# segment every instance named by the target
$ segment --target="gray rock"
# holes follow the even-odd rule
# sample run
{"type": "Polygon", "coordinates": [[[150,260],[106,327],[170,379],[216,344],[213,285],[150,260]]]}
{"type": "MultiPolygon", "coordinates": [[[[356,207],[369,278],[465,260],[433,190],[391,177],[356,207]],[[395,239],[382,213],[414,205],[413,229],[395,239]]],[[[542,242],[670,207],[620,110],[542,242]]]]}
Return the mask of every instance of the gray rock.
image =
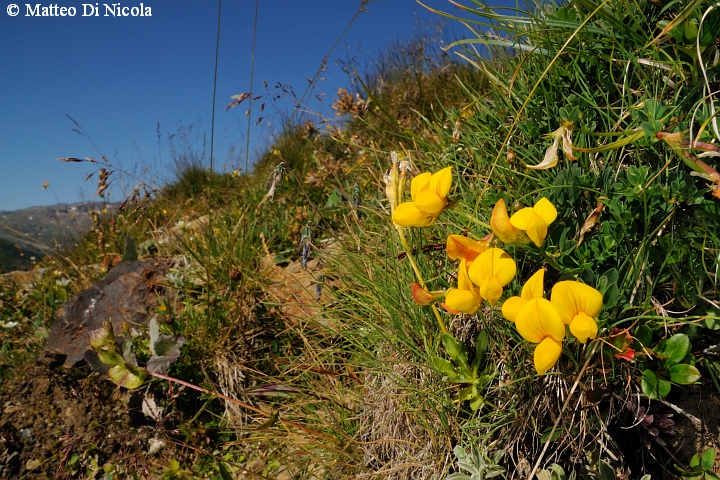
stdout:
{"type": "Polygon", "coordinates": [[[103,320],[110,319],[116,335],[121,334],[130,328],[147,325],[153,311],[158,305],[158,294],[163,294],[166,274],[170,266],[170,261],[165,259],[150,259],[141,261],[122,262],[108,272],[105,278],[80,293],[60,307],[55,321],[50,331],[48,343],[45,349],[45,363],[61,363],[68,368],[82,366],[85,361],[83,357],[89,346],[88,333],[102,326],[103,320]]]}

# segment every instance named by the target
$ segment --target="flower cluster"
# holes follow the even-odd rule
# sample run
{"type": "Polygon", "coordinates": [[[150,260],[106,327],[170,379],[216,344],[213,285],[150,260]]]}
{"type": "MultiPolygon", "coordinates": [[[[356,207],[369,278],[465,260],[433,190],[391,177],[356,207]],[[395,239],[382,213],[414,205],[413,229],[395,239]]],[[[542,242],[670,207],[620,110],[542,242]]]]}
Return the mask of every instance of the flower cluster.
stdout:
{"type": "MultiPolygon", "coordinates": [[[[533,206],[520,209],[509,217],[505,201],[501,198],[494,207],[489,223],[493,233],[478,241],[461,235],[450,235],[447,239],[446,250],[449,258],[460,261],[457,276],[457,287],[442,291],[427,291],[418,284],[413,284],[413,296],[419,304],[430,305],[444,296],[443,308],[452,313],[476,314],[484,300],[494,307],[502,296],[504,287],[514,279],[518,268],[513,258],[500,248],[490,246],[495,236],[503,243],[531,243],[541,249],[548,232],[548,227],[557,217],[557,210],[547,198],[542,198],[533,206]]],[[[504,317],[514,323],[519,334],[526,340],[537,345],[534,352],[534,366],[540,375],[554,366],[562,352],[562,343],[566,336],[566,328],[582,344],[595,337],[599,331],[595,319],[604,304],[600,291],[577,281],[559,281],[551,288],[550,300],[544,298],[544,268],[534,274],[524,285],[520,296],[514,296],[503,302],[501,310],[504,317]]],[[[433,224],[447,204],[447,197],[452,184],[452,166],[433,174],[426,172],[415,177],[411,184],[412,201],[398,204],[399,196],[388,195],[395,203],[392,216],[394,223],[400,227],[425,226],[433,224]]]]}
{"type": "Polygon", "coordinates": [[[561,354],[563,341],[566,333],[565,326],[568,325],[571,333],[583,344],[597,335],[598,327],[594,319],[600,311],[603,302],[602,295],[596,289],[576,281],[560,281],[553,286],[549,302],[543,295],[544,269],[540,269],[524,285],[520,296],[511,297],[502,305],[502,313],[505,318],[515,323],[518,333],[529,342],[538,344],[534,354],[534,364],[538,373],[542,374],[554,366],[561,354]]]}
{"type": "Polygon", "coordinates": [[[520,210],[511,217],[508,216],[506,204],[502,198],[496,203],[491,216],[491,226],[494,233],[505,243],[528,243],[532,241],[537,247],[541,247],[547,234],[548,225],[557,218],[557,211],[550,201],[543,197],[532,207],[527,207],[520,210]]]}
{"type": "Polygon", "coordinates": [[[483,299],[492,305],[497,303],[502,294],[503,287],[512,281],[516,273],[516,266],[514,260],[505,252],[498,248],[487,248],[493,236],[489,235],[481,241],[476,241],[460,235],[450,235],[447,240],[447,253],[450,258],[460,260],[458,272],[458,287],[448,290],[445,299],[444,307],[452,313],[459,313],[474,314],[478,310],[483,299]]]}
{"type": "Polygon", "coordinates": [[[400,227],[421,227],[431,225],[435,221],[447,204],[447,199],[452,183],[452,167],[447,167],[435,173],[425,172],[413,178],[411,185],[411,195],[412,201],[399,204],[393,213],[393,221],[400,227]]]}

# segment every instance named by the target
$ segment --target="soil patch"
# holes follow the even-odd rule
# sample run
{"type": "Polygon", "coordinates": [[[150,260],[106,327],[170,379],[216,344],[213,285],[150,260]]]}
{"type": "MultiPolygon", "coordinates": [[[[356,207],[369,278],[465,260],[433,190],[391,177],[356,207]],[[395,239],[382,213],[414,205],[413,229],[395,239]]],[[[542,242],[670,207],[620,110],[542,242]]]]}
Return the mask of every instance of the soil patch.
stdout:
{"type": "Polygon", "coordinates": [[[142,401],[139,393],[120,389],[111,382],[84,368],[68,371],[62,368],[54,369],[43,364],[29,366],[4,385],[0,394],[1,413],[0,418],[0,436],[2,443],[0,454],[0,478],[7,479],[21,478],[34,479],[57,478],[71,478],[72,474],[92,476],[92,472],[115,468],[116,473],[129,473],[129,467],[141,478],[153,478],[150,472],[158,470],[158,466],[168,464],[160,458],[172,453],[172,443],[158,426],[142,413],[142,401]]]}

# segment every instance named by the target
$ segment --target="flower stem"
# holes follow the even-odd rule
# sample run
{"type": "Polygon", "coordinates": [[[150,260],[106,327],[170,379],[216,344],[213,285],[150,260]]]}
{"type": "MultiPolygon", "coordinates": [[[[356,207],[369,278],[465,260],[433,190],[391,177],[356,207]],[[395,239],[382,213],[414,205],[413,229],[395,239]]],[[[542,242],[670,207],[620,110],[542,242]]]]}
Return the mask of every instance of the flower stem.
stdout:
{"type": "MultiPolygon", "coordinates": [[[[401,244],[414,271],[416,277],[422,288],[426,290],[426,285],[419,269],[412,255],[412,253],[404,233],[404,228],[397,226],[396,230],[400,239],[401,244]]],[[[434,304],[429,306],[431,306],[439,327],[442,333],[447,333],[448,331],[436,306],[434,304]]]]}
{"type": "Polygon", "coordinates": [[[553,257],[548,254],[543,246],[538,248],[538,249],[546,262],[552,267],[559,272],[566,275],[573,275],[581,272],[587,267],[584,265],[574,269],[567,269],[561,266],[553,257]]]}
{"type": "MultiPolygon", "coordinates": [[[[592,342],[588,356],[583,366],[578,374],[574,383],[567,397],[555,422],[548,438],[552,438],[569,405],[574,393],[578,386],[581,379],[585,373],[595,353],[597,345],[600,343],[598,338],[592,342]]],[[[540,465],[549,446],[552,441],[547,441],[530,474],[527,478],[533,478],[540,465]]]]}

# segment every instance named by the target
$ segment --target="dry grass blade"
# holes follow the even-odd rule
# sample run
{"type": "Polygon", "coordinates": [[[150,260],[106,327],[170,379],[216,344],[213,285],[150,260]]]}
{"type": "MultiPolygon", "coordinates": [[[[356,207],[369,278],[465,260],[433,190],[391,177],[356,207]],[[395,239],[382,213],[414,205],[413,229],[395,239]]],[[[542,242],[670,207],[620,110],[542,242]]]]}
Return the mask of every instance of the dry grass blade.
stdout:
{"type": "Polygon", "coordinates": [[[251,93],[241,93],[243,94],[233,95],[231,98],[233,101],[228,104],[225,109],[226,111],[239,105],[245,100],[250,97],[251,93]]]}

